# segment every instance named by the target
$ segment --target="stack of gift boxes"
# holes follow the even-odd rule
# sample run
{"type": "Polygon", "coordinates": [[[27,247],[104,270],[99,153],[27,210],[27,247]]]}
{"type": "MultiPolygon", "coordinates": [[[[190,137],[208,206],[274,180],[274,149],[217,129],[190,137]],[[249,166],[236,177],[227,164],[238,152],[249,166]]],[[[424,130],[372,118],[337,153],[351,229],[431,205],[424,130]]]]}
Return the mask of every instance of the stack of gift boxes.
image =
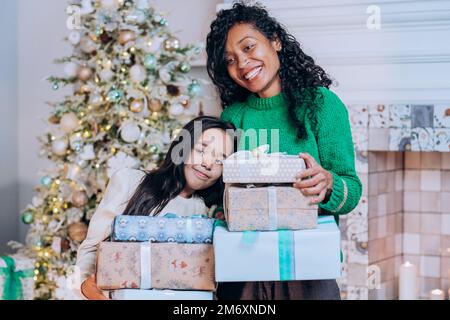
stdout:
{"type": "Polygon", "coordinates": [[[252,281],[277,281],[333,279],[340,277],[341,268],[340,253],[340,233],[333,216],[318,217],[318,205],[310,205],[311,198],[303,196],[299,189],[293,187],[297,174],[305,168],[304,160],[295,155],[267,154],[267,145],[252,151],[239,151],[224,161],[223,178],[226,185],[224,199],[225,223],[217,225],[214,232],[215,270],[217,282],[252,281]]]}
{"type": "Polygon", "coordinates": [[[158,300],[211,300],[215,289],[214,264],[214,257],[212,239],[214,224],[214,220],[203,216],[179,217],[173,214],[169,214],[162,217],[136,216],[117,216],[114,221],[111,241],[101,243],[98,250],[96,279],[99,288],[110,291],[111,298],[119,300],[137,300],[141,299],[158,300]]]}
{"type": "Polygon", "coordinates": [[[267,149],[259,148],[252,152],[240,150],[224,161],[223,178],[225,185],[224,204],[225,222],[201,216],[181,217],[171,214],[161,217],[133,216],[116,216],[113,227],[112,242],[104,242],[99,246],[97,265],[97,284],[101,289],[112,290],[113,299],[166,299],[208,300],[213,298],[216,282],[312,280],[339,278],[341,271],[340,246],[340,233],[333,216],[318,217],[318,206],[310,204],[310,198],[306,197],[292,185],[297,174],[305,168],[304,160],[296,156],[266,153],[267,149]]]}

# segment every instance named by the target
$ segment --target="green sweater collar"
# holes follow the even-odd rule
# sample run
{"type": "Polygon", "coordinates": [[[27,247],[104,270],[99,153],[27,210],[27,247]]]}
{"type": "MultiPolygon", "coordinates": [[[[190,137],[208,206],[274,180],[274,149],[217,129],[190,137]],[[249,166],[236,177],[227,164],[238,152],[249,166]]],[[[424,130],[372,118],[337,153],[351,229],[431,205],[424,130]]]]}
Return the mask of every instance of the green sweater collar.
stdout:
{"type": "Polygon", "coordinates": [[[287,101],[285,96],[282,92],[274,96],[267,98],[261,98],[256,94],[253,93],[248,96],[247,100],[247,104],[252,108],[260,110],[265,110],[279,108],[284,107],[287,105],[287,101]]]}

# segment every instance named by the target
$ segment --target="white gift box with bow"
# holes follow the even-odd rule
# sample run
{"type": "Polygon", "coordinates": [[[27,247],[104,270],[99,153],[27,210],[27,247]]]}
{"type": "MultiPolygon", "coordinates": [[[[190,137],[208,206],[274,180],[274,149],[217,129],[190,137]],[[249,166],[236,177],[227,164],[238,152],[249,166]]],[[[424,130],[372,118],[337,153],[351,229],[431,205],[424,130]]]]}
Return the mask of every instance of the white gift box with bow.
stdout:
{"type": "Polygon", "coordinates": [[[302,170],[306,169],[306,165],[303,159],[295,155],[288,155],[284,153],[268,153],[269,145],[263,145],[252,151],[239,151],[233,154],[223,162],[223,181],[226,183],[291,183],[295,182],[295,176],[302,170]]]}

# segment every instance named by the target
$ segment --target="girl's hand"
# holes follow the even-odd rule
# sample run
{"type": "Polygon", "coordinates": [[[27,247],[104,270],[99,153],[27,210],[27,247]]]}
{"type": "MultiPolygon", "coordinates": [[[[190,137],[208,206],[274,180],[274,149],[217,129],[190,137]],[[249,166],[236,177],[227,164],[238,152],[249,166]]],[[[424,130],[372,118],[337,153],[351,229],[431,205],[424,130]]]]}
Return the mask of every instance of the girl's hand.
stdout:
{"type": "Polygon", "coordinates": [[[108,298],[104,296],[102,290],[97,287],[95,275],[92,275],[84,281],[81,285],[81,290],[82,294],[88,299],[91,300],[109,300],[108,298]]]}
{"type": "Polygon", "coordinates": [[[332,190],[333,184],[333,178],[332,174],[320,166],[312,156],[306,153],[300,153],[299,157],[305,160],[306,165],[307,169],[299,173],[296,177],[296,181],[293,185],[294,187],[299,189],[303,195],[308,196],[313,196],[313,197],[310,203],[311,205],[321,203],[326,197],[330,195],[332,190]]]}

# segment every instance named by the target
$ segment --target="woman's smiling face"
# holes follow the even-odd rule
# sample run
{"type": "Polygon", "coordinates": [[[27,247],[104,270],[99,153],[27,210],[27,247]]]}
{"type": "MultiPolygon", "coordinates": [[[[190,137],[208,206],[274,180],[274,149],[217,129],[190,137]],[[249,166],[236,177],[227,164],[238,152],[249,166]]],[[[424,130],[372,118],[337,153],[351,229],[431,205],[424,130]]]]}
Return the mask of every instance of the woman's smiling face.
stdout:
{"type": "Polygon", "coordinates": [[[241,23],[234,26],[229,30],[226,43],[225,52],[225,58],[229,75],[238,85],[258,95],[263,98],[273,96],[281,92],[281,80],[278,73],[280,66],[280,62],[278,56],[277,51],[281,50],[281,43],[277,40],[271,41],[262,33],[253,26],[246,23],[241,23]]]}

